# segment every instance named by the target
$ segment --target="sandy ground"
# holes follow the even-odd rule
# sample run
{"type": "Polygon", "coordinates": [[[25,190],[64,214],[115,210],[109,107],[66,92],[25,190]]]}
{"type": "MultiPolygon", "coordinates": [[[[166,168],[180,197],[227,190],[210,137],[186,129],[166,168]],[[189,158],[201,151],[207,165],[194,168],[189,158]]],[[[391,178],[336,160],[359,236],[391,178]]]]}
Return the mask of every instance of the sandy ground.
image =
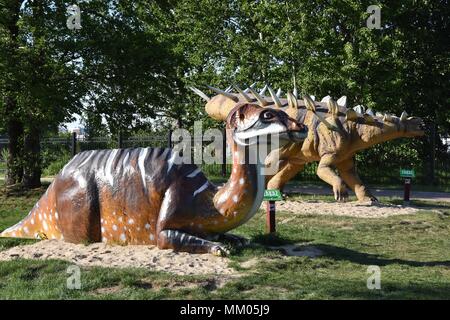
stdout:
{"type": "MultiPolygon", "coordinates": [[[[123,267],[139,267],[154,271],[163,271],[181,275],[219,275],[226,278],[231,278],[240,274],[228,266],[229,259],[218,257],[208,254],[191,254],[182,252],[178,253],[171,250],[160,250],[153,246],[112,246],[99,243],[89,245],[77,244],[72,244],[56,240],[46,240],[30,245],[19,246],[0,252],[0,261],[11,260],[19,258],[36,259],[59,259],[68,261],[81,266],[123,267]]],[[[358,202],[341,203],[314,201],[290,201],[277,202],[277,210],[282,210],[298,215],[308,215],[312,214],[346,216],[368,218],[381,218],[396,215],[415,214],[419,209],[411,207],[404,207],[399,205],[381,204],[374,205],[356,203],[358,202]]],[[[276,250],[280,250],[287,255],[316,257],[321,255],[321,251],[311,246],[291,246],[271,247],[276,250]]],[[[289,223],[293,218],[288,217],[279,223],[289,223]]],[[[261,208],[264,209],[266,204],[264,202],[261,208]]]]}
{"type": "MultiPolygon", "coordinates": [[[[398,215],[414,214],[420,209],[412,207],[405,207],[400,205],[386,204],[375,204],[352,202],[341,203],[333,202],[306,201],[294,200],[289,201],[276,202],[276,209],[279,210],[290,212],[297,215],[308,215],[312,214],[325,215],[346,216],[364,218],[380,218],[398,215]]],[[[263,203],[263,207],[265,208],[266,203],[263,203]]]]}
{"type": "Polygon", "coordinates": [[[44,240],[31,245],[24,245],[11,248],[5,251],[0,251],[0,261],[11,260],[19,258],[34,259],[59,259],[68,261],[81,266],[91,266],[114,267],[124,268],[129,267],[139,267],[148,269],[154,271],[164,271],[180,275],[199,275],[206,274],[229,275],[236,274],[236,271],[228,267],[228,259],[214,256],[209,254],[192,254],[181,252],[175,252],[171,250],[160,250],[153,246],[112,246],[101,243],[97,243],[88,245],[78,244],[73,244],[57,240],[44,240]]]}

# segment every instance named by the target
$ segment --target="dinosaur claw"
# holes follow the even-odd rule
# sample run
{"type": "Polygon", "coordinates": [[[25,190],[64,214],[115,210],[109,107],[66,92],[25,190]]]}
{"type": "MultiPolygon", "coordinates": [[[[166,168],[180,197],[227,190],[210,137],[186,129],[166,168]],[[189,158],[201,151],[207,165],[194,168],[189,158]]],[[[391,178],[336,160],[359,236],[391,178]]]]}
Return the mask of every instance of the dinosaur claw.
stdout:
{"type": "Polygon", "coordinates": [[[214,256],[223,257],[224,257],[230,254],[230,251],[227,249],[219,245],[218,245],[211,247],[211,252],[214,256]]]}

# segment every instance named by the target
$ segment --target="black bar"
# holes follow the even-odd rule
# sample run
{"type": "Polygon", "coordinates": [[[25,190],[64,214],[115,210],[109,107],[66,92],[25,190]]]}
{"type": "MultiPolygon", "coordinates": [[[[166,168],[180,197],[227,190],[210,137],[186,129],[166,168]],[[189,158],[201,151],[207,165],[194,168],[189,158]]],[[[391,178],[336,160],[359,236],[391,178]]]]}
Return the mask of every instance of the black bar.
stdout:
{"type": "Polygon", "coordinates": [[[223,131],[223,136],[222,153],[222,158],[221,171],[222,177],[226,177],[226,146],[227,148],[226,139],[226,128],[224,128],[223,131]]]}
{"type": "Polygon", "coordinates": [[[71,146],[71,150],[72,156],[73,157],[77,154],[76,150],[77,140],[77,134],[76,132],[72,132],[71,146]]]}
{"type": "Polygon", "coordinates": [[[172,148],[172,132],[174,131],[170,130],[169,129],[168,136],[168,148],[172,148]]]}
{"type": "Polygon", "coordinates": [[[410,199],[411,183],[411,179],[409,178],[405,178],[404,183],[404,200],[405,204],[409,204],[410,199]]]}
{"type": "Polygon", "coordinates": [[[276,231],[275,218],[275,214],[276,208],[275,201],[267,201],[266,220],[266,227],[267,233],[273,233],[276,231]]]}
{"type": "Polygon", "coordinates": [[[119,131],[118,136],[118,147],[119,149],[123,148],[123,136],[121,131],[119,131]]]}

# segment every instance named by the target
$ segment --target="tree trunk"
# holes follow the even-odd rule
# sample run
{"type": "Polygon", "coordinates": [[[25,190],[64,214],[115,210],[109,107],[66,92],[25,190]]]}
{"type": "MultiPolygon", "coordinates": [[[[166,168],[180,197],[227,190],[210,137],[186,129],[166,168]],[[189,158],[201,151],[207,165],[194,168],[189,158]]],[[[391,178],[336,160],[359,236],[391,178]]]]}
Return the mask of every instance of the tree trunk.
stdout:
{"type": "Polygon", "coordinates": [[[16,119],[9,119],[7,126],[9,139],[8,149],[9,153],[7,161],[7,170],[6,185],[13,185],[22,181],[23,175],[23,166],[21,157],[23,149],[23,125],[21,121],[16,119]]]}
{"type": "Polygon", "coordinates": [[[31,127],[26,131],[24,141],[24,170],[23,183],[24,187],[29,189],[41,187],[40,177],[41,179],[41,170],[40,147],[40,131],[37,126],[31,125],[31,127]]]}

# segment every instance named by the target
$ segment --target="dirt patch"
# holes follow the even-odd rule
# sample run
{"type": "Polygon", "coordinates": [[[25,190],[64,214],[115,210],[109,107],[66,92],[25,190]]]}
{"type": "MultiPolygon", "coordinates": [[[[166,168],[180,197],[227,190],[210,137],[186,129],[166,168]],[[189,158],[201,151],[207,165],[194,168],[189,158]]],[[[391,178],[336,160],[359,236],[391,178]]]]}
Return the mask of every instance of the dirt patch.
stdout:
{"type": "Polygon", "coordinates": [[[44,240],[31,245],[23,245],[14,247],[5,251],[0,251],[0,261],[13,260],[19,258],[47,260],[45,259],[59,259],[68,261],[81,266],[117,267],[118,268],[135,267],[144,268],[154,271],[164,271],[180,275],[206,275],[211,274],[225,276],[233,276],[238,273],[228,266],[228,259],[207,254],[191,254],[183,252],[175,252],[171,250],[160,250],[153,246],[113,246],[97,243],[88,245],[68,243],[56,240],[44,240]]]}
{"type": "MultiPolygon", "coordinates": [[[[398,215],[403,215],[414,214],[423,209],[412,207],[405,207],[401,205],[385,204],[373,204],[354,202],[339,203],[335,202],[303,201],[295,200],[294,201],[278,202],[277,205],[277,210],[287,211],[297,215],[309,215],[313,214],[322,215],[327,215],[344,216],[364,218],[380,218],[398,215]]],[[[287,218],[280,223],[289,223],[291,218],[287,218]]]]}
{"type": "Polygon", "coordinates": [[[307,245],[302,245],[288,244],[290,245],[276,246],[271,246],[270,248],[275,250],[279,250],[282,251],[285,255],[289,256],[308,257],[313,258],[321,256],[324,254],[321,250],[313,246],[307,245]]]}

